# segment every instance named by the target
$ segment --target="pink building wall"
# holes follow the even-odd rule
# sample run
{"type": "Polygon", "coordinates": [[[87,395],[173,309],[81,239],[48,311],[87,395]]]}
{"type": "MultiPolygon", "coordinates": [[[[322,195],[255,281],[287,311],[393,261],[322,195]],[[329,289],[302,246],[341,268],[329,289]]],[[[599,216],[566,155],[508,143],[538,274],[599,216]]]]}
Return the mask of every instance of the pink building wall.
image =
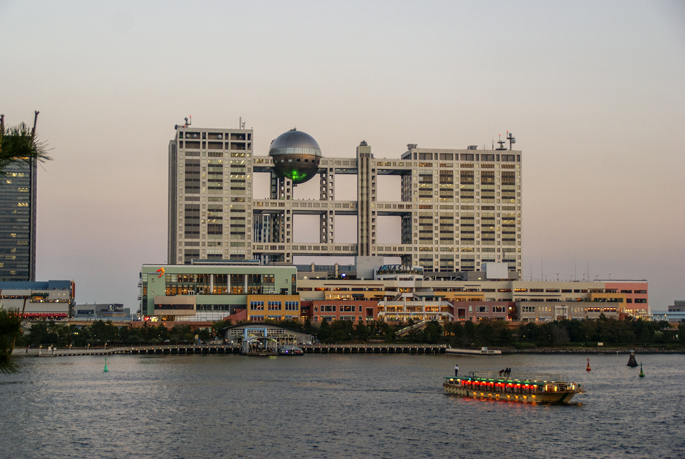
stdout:
{"type": "Polygon", "coordinates": [[[648,282],[644,281],[642,282],[605,282],[605,291],[615,290],[618,293],[624,293],[626,296],[625,311],[635,315],[644,315],[649,313],[648,292],[648,282]]]}
{"type": "Polygon", "coordinates": [[[374,300],[313,300],[310,309],[311,319],[312,323],[320,323],[324,319],[329,321],[336,320],[350,320],[349,318],[354,317],[354,324],[365,321],[369,318],[376,320],[378,312],[378,301],[374,300]],[[354,307],[354,311],[347,311],[344,309],[350,309],[354,307]],[[333,307],[336,310],[332,311],[333,307]]]}

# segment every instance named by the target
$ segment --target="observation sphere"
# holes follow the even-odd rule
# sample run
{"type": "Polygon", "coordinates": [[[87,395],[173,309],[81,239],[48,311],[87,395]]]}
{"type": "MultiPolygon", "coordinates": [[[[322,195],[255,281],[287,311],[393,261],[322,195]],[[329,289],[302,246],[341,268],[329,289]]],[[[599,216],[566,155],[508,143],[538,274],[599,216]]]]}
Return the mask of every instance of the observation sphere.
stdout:
{"type": "Polygon", "coordinates": [[[319,145],[314,138],[304,132],[293,129],[280,135],[271,143],[269,153],[273,160],[274,166],[274,170],[277,176],[282,178],[286,177],[291,179],[294,185],[306,182],[316,175],[322,155],[319,145]]]}

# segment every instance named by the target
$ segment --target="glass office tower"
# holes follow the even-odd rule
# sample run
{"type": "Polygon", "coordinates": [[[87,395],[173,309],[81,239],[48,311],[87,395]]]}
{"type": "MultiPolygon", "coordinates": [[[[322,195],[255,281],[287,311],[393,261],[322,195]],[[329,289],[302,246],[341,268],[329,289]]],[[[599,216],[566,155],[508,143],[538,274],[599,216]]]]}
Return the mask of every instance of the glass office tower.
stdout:
{"type": "Polygon", "coordinates": [[[37,170],[35,162],[31,164],[14,164],[9,166],[0,177],[0,281],[35,281],[36,215],[36,176],[37,170]]]}

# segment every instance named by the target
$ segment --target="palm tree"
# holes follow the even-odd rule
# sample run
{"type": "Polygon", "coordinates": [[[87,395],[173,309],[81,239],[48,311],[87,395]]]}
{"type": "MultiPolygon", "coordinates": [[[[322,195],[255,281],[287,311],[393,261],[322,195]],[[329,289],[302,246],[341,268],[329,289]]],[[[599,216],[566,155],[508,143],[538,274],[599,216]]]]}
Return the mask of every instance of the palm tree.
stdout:
{"type": "Polygon", "coordinates": [[[42,162],[53,159],[46,152],[45,144],[36,140],[36,125],[39,112],[36,110],[33,129],[29,130],[28,126],[23,122],[16,126],[5,128],[4,121],[4,115],[0,115],[0,176],[6,175],[8,166],[15,164],[31,164],[35,162],[42,162]]]}

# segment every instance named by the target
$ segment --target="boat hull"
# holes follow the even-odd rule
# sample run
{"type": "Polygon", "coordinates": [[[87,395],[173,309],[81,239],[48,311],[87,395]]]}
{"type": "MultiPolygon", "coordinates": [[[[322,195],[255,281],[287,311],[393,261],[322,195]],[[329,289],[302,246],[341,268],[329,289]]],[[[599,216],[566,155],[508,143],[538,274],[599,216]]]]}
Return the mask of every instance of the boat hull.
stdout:
{"type": "Polygon", "coordinates": [[[461,386],[457,383],[453,383],[446,381],[443,385],[444,390],[447,394],[476,399],[486,399],[491,400],[535,404],[546,404],[569,403],[574,396],[582,391],[569,389],[564,391],[546,392],[526,392],[514,393],[494,391],[486,388],[474,388],[461,386]]]}

